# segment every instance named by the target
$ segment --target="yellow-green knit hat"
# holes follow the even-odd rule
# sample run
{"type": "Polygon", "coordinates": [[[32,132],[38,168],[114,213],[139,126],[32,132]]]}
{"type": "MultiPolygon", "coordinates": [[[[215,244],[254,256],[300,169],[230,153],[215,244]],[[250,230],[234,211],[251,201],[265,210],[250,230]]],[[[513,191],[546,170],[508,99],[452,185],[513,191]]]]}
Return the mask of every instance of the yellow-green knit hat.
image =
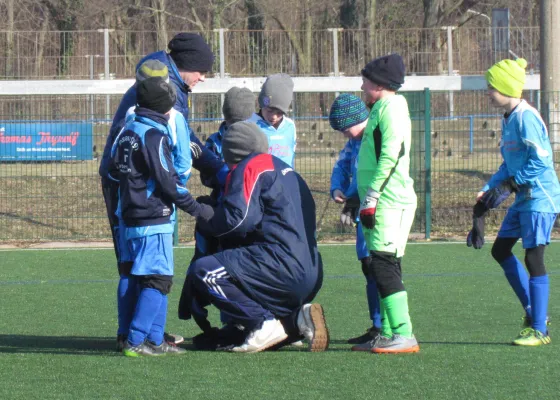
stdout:
{"type": "Polygon", "coordinates": [[[520,98],[526,81],[525,73],[525,69],[527,65],[527,61],[522,58],[518,58],[514,60],[507,59],[500,61],[487,70],[486,75],[485,75],[489,85],[504,95],[515,98],[520,98]]]}

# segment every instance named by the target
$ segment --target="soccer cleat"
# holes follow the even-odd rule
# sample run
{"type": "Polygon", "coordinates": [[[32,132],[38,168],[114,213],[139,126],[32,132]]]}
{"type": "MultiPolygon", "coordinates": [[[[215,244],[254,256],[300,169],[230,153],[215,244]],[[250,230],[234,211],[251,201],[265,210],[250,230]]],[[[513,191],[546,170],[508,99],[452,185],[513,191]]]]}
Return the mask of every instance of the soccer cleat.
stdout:
{"type": "MultiPolygon", "coordinates": [[[[522,317],[523,322],[522,327],[526,328],[528,327],[532,327],[532,317],[528,315],[524,315],[526,316],[522,317]]],[[[549,326],[551,323],[550,318],[548,315],[546,318],[546,326],[549,326]]]]}
{"type": "Polygon", "coordinates": [[[329,342],[329,334],[324,315],[324,311],[321,305],[316,303],[312,304],[305,304],[300,311],[297,318],[297,325],[301,334],[309,341],[309,351],[316,352],[324,351],[328,348],[329,342]]]}
{"type": "Polygon", "coordinates": [[[174,344],[168,342],[164,340],[159,346],[149,342],[145,343],[155,352],[153,353],[162,354],[166,354],[177,355],[186,353],[186,350],[174,344]]]}
{"type": "Polygon", "coordinates": [[[544,334],[539,331],[532,328],[526,328],[521,331],[519,335],[512,343],[513,345],[524,346],[537,346],[544,345],[552,343],[551,342],[550,336],[544,334]]]}
{"type": "Polygon", "coordinates": [[[280,321],[273,319],[264,321],[261,327],[250,332],[243,344],[233,347],[231,351],[239,353],[254,353],[263,351],[279,343],[288,337],[280,321]]]}
{"type": "Polygon", "coordinates": [[[127,335],[125,334],[119,334],[117,335],[116,344],[116,351],[118,352],[122,352],[125,346],[127,339],[127,335]]]}
{"type": "Polygon", "coordinates": [[[365,333],[359,336],[348,339],[347,342],[349,344],[363,344],[374,339],[379,335],[380,331],[380,329],[374,326],[370,327],[365,333]]]}
{"type": "Polygon", "coordinates": [[[414,335],[410,338],[397,334],[393,334],[392,338],[387,338],[382,336],[371,350],[373,353],[384,354],[411,353],[415,353],[419,351],[419,346],[417,341],[414,335]]]}
{"type": "Polygon", "coordinates": [[[163,350],[158,348],[159,346],[154,346],[149,344],[145,342],[137,346],[133,346],[127,341],[125,344],[123,351],[123,354],[128,357],[156,356],[161,356],[167,354],[163,350]]]}
{"type": "Polygon", "coordinates": [[[354,351],[363,351],[372,352],[372,350],[377,344],[380,340],[389,340],[389,338],[387,338],[381,335],[382,334],[378,334],[373,338],[368,341],[352,346],[351,350],[354,351]]]}
{"type": "Polygon", "coordinates": [[[184,337],[180,336],[180,335],[164,332],[164,341],[165,341],[171,344],[175,344],[176,345],[184,342],[184,337]]]}

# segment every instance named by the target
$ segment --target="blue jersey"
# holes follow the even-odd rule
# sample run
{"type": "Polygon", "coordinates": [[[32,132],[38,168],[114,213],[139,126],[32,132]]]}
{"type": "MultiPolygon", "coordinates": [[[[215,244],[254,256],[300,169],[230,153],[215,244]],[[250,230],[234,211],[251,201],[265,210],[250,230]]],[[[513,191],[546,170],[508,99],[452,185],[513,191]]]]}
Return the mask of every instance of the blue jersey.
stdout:
{"type": "Polygon", "coordinates": [[[289,118],[284,115],[284,116],[277,129],[271,125],[258,114],[254,113],[247,121],[257,124],[265,134],[267,136],[269,147],[268,153],[279,158],[294,169],[294,160],[296,145],[296,130],[294,122],[289,118]]]}
{"type": "Polygon", "coordinates": [[[483,192],[497,186],[508,177],[514,177],[516,182],[519,186],[512,209],[523,212],[533,212],[558,213],[560,209],[560,185],[553,164],[553,155],[546,127],[537,110],[523,100],[510,114],[502,119],[502,136],[500,144],[500,149],[503,159],[503,163],[484,187],[483,192]]]}
{"type": "Polygon", "coordinates": [[[331,186],[330,190],[331,196],[335,190],[339,190],[348,198],[358,198],[356,173],[357,169],[357,160],[361,142],[361,140],[351,139],[346,144],[339,154],[339,157],[333,168],[331,176],[331,186]]]}
{"type": "Polygon", "coordinates": [[[218,131],[208,137],[205,144],[206,147],[222,160],[224,159],[223,156],[222,144],[223,136],[227,130],[226,122],[224,120],[220,126],[218,131]]]}

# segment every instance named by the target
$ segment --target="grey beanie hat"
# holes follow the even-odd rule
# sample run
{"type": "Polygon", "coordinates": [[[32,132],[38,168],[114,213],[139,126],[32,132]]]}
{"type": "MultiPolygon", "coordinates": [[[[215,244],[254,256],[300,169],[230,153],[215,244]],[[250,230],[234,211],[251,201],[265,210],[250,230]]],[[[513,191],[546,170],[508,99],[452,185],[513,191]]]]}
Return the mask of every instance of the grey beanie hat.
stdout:
{"type": "Polygon", "coordinates": [[[137,83],[149,78],[154,77],[158,77],[164,80],[169,84],[169,76],[168,69],[166,65],[160,61],[155,59],[147,60],[139,66],[136,72],[136,79],[137,83]]]}
{"type": "Polygon", "coordinates": [[[240,162],[252,153],[268,153],[268,139],[258,126],[254,122],[241,121],[233,124],[228,128],[224,135],[222,142],[222,148],[224,161],[229,164],[236,164],[240,162]]]}
{"type": "Polygon", "coordinates": [[[233,87],[226,92],[222,109],[223,114],[225,119],[228,124],[232,124],[236,122],[248,120],[255,111],[255,95],[247,88],[233,87]]]}
{"type": "Polygon", "coordinates": [[[277,73],[269,76],[264,83],[258,98],[260,108],[271,107],[279,109],[285,114],[288,112],[292,100],[294,85],[293,81],[289,75],[284,73],[277,73]]]}

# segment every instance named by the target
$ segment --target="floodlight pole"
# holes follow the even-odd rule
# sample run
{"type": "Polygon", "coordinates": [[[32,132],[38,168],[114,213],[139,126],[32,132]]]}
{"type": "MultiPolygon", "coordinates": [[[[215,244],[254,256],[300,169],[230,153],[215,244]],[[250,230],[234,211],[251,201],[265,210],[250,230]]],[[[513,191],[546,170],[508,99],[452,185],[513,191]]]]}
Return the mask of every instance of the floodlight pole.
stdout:
{"type": "Polygon", "coordinates": [[[560,108],[559,101],[560,97],[559,93],[560,89],[560,46],[558,46],[557,41],[560,36],[560,0],[540,0],[540,78],[541,100],[541,112],[548,125],[550,139],[554,152],[560,151],[560,108]]]}

